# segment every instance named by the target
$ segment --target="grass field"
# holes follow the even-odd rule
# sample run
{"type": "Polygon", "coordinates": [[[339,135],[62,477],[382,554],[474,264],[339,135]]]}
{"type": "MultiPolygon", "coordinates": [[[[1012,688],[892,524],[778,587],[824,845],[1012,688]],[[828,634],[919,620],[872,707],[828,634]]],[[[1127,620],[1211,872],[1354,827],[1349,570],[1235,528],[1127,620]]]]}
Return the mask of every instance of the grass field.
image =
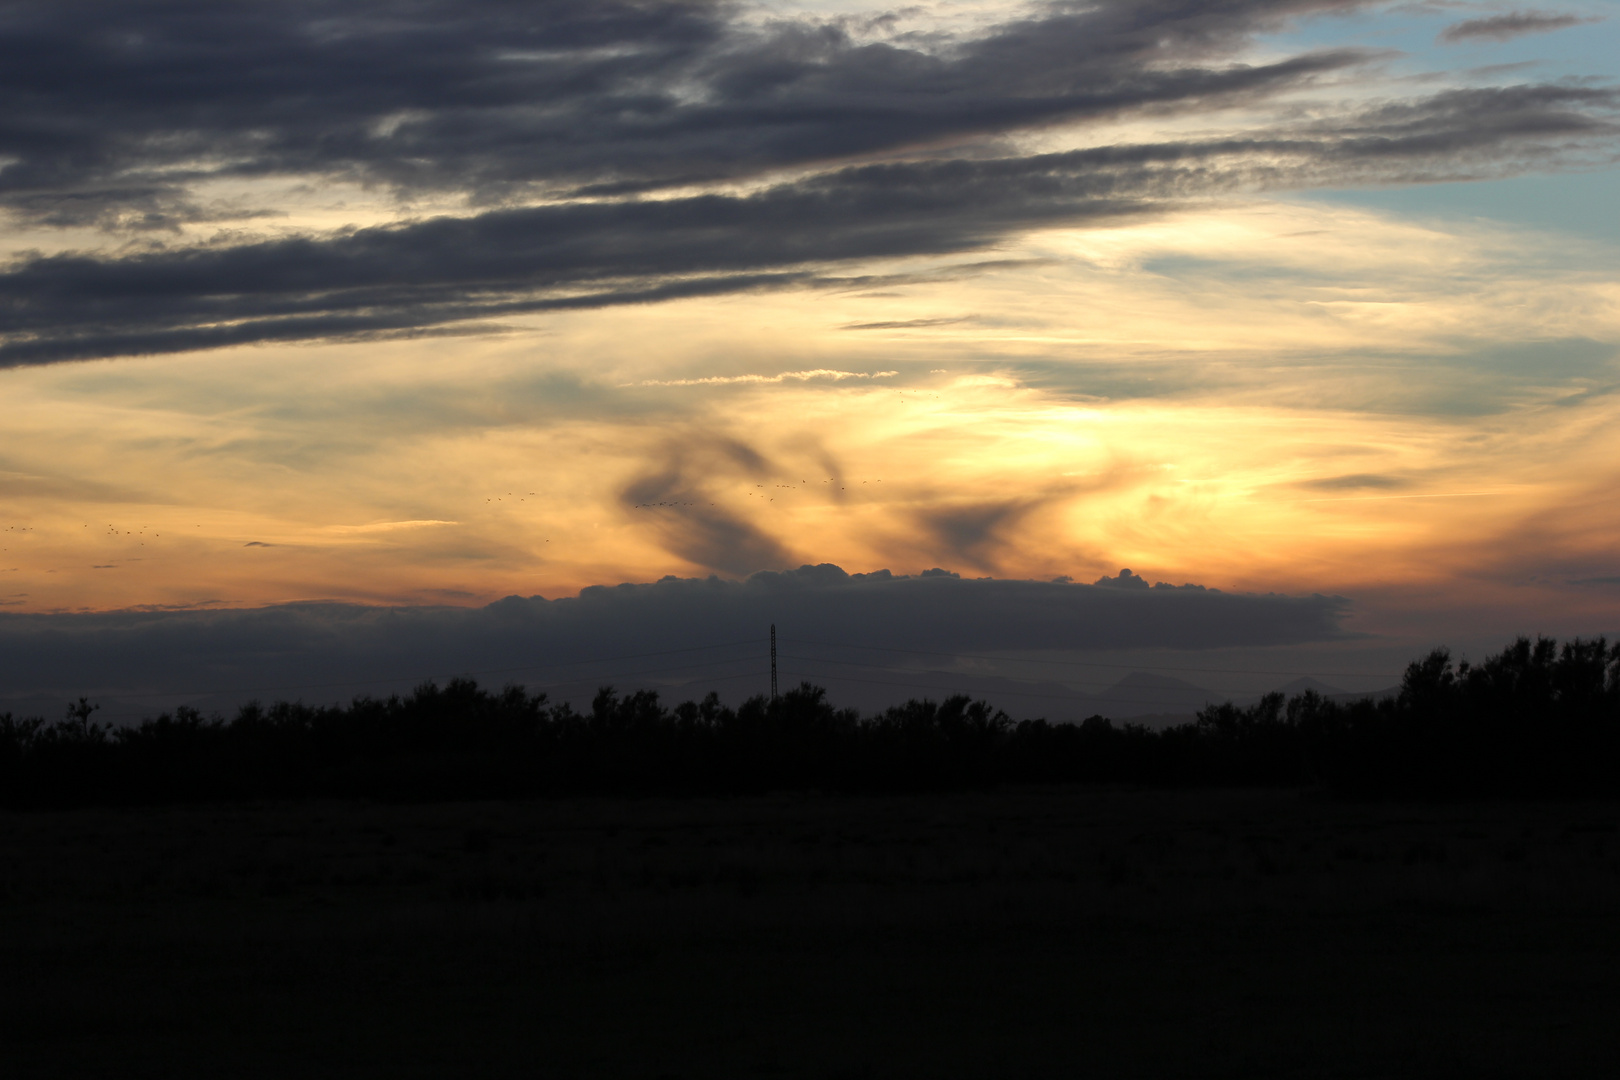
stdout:
{"type": "Polygon", "coordinates": [[[297,803],[0,815],[0,1032],[6,1076],[253,1077],[1153,1077],[1620,1076],[1620,809],[1612,804],[1346,804],[1306,799],[1293,792],[1137,792],[1067,788],[895,797],[791,795],[725,800],[587,800],[421,805],[297,803]]]}

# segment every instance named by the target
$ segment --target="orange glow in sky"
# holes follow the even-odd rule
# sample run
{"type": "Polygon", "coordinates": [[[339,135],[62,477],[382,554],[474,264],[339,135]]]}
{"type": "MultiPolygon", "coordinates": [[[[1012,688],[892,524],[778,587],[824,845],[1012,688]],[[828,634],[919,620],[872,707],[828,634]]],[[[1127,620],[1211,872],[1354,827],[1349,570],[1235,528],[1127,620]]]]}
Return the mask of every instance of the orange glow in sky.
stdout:
{"type": "MultiPolygon", "coordinates": [[[[482,604],[509,594],[567,595],[587,585],[836,563],[851,571],[945,567],[969,576],[1090,579],[1128,565],[1152,580],[1200,582],[1230,590],[1342,593],[1360,603],[1351,625],[1384,630],[1416,611],[1558,629],[1620,626],[1620,444],[1620,242],[1503,216],[1438,214],[1298,194],[1338,183],[1287,147],[1257,152],[1218,183],[1152,172],[1153,205],[977,231],[969,240],[819,261],[814,279],[770,280],[645,302],[511,310],[380,333],[334,332],[13,366],[0,372],[0,603],[15,613],[258,605],[322,598],[377,604],[482,604]]],[[[486,212],[452,188],[388,189],[352,175],[266,175],[252,180],[211,174],[192,189],[198,211],[163,234],[134,232],[127,216],[66,223],[16,210],[4,242],[17,275],[66,251],[110,261],[308,237],[341,240],[356,228],[486,212]]],[[[1315,132],[1407,85],[1389,71],[1336,60],[1311,80],[1214,104],[1036,122],[1008,132],[947,131],[907,146],[666,185],[635,206],[782,191],[817,169],[864,163],[1043,154],[1258,132],[1315,132]]],[[[1229,53],[1251,65],[1318,52],[1312,22],[1260,21],[1229,53]]],[[[1408,169],[1418,179],[1463,187],[1532,170],[1518,148],[1460,164],[1431,155],[1408,169]]],[[[486,197],[498,206],[620,206],[566,178],[486,197]]],[[[937,32],[976,35],[1026,10],[981,3],[927,14],[937,32]]],[[[407,110],[378,119],[369,139],[407,139],[427,122],[407,110]]],[[[1334,34],[1407,17],[1370,4],[1334,34]]],[[[73,341],[78,330],[27,326],[8,341],[73,341]]],[[[1344,186],[1399,183],[1343,165],[1344,186]]],[[[1602,154],[1571,141],[1558,149],[1588,169],[1602,154]]],[[[1425,22],[1422,40],[1440,65],[1455,63],[1425,22]]],[[[810,5],[793,17],[830,18],[851,5],[810,5]]],[[[785,33],[767,8],[747,33],[785,33]]],[[[236,316],[206,315],[182,328],[201,333],[236,316]]],[[[600,274],[555,289],[607,289],[600,274]]]]}

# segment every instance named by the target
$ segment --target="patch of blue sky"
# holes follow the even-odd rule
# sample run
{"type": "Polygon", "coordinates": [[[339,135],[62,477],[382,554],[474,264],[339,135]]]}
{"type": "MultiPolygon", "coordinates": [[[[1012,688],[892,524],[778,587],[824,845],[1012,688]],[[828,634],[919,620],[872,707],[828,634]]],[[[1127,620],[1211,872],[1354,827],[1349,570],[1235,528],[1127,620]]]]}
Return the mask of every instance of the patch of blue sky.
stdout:
{"type": "Polygon", "coordinates": [[[1452,73],[1472,84],[1518,82],[1529,76],[1541,81],[1566,77],[1615,79],[1620,73],[1620,0],[1579,0],[1573,3],[1495,4],[1398,4],[1347,14],[1303,19],[1284,32],[1263,37],[1262,43],[1293,53],[1305,49],[1356,47],[1400,52],[1392,61],[1395,71],[1410,75],[1452,73]],[[1570,26],[1506,38],[1470,37],[1454,42],[1442,41],[1441,34],[1449,25],[1516,12],[1575,17],[1586,21],[1570,26]]]}
{"type": "MultiPolygon", "coordinates": [[[[1585,0],[1573,3],[1531,4],[1397,4],[1351,14],[1308,19],[1263,41],[1268,50],[1295,52],[1307,49],[1355,47],[1391,51],[1384,65],[1389,79],[1431,79],[1441,85],[1495,85],[1570,80],[1599,85],[1620,83],[1620,0],[1585,0]],[[1452,43],[1441,39],[1443,30],[1458,23],[1529,10],[1538,14],[1575,16],[1585,21],[1566,27],[1507,38],[1469,37],[1452,43]]],[[[1299,195],[1300,199],[1366,208],[1389,214],[1432,220],[1486,220],[1537,229],[1570,232],[1589,240],[1620,243],[1620,161],[1604,167],[1464,182],[1317,190],[1299,195]]]]}
{"type": "Polygon", "coordinates": [[[1424,184],[1397,187],[1329,189],[1298,193],[1291,197],[1302,201],[1358,207],[1403,217],[1440,223],[1485,221],[1577,235],[1584,240],[1611,243],[1620,248],[1620,166],[1589,172],[1530,175],[1496,180],[1424,184]]]}

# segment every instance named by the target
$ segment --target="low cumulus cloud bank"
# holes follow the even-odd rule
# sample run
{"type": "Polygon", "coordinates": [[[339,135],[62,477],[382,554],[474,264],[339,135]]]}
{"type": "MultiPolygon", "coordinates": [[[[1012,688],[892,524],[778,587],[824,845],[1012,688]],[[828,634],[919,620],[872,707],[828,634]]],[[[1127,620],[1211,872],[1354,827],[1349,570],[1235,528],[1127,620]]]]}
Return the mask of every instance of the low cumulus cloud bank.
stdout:
{"type": "Polygon", "coordinates": [[[1152,584],[1127,570],[1091,585],[1054,581],[967,579],[941,569],[916,575],[852,574],[825,563],[786,572],[761,572],[742,581],[666,578],[655,583],[589,587],[573,598],[510,597],[481,608],[383,608],[333,604],[297,604],[246,610],[27,615],[0,615],[0,653],[8,659],[0,693],[14,700],[32,695],[204,694],[336,700],[359,691],[408,687],[426,676],[477,672],[484,682],[523,681],[655,673],[701,680],[707,647],[744,648],[744,655],[762,658],[773,622],[786,640],[884,649],[883,662],[908,650],[934,653],[1161,647],[1183,649],[1294,644],[1339,638],[1348,601],[1342,597],[1231,593],[1196,585],[1152,584]]]}
{"type": "Polygon", "coordinates": [[[12,4],[1,29],[0,209],[32,229],[98,228],[130,242],[89,250],[21,255],[0,272],[0,366],[190,350],[257,342],[344,339],[469,327],[520,314],[765,289],[847,286],[861,260],[982,252],[1026,229],[1119,220],[1227,192],[1489,176],[1597,159],[1612,152],[1616,91],[1593,83],[1554,82],[1402,92],[1370,103],[1353,93],[1288,110],[1287,95],[1356,78],[1379,58],[1361,49],[1329,49],[1255,60],[1258,37],[1302,17],[1373,6],[1353,0],[1229,0],[1218,5],[1136,0],[1037,4],[974,31],[910,33],[901,17],[762,20],[746,6],[695,2],[413,3],[12,4]],[[279,205],[245,209],[255,182],[352,183],[459,211],[364,228],[268,237],[247,227],[279,205]],[[1137,117],[1196,117],[1230,105],[1253,110],[1235,131],[1041,153],[1020,150],[1020,137],[1137,117]],[[207,243],[150,243],[211,218],[239,223],[207,243]]]}

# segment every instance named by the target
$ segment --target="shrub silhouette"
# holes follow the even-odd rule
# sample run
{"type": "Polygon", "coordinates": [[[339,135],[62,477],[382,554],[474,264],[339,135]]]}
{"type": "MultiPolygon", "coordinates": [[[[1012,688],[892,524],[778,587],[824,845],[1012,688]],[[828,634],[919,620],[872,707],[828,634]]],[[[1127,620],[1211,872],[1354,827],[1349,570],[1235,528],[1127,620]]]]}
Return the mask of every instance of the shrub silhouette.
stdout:
{"type": "Polygon", "coordinates": [[[1620,795],[1620,648],[1601,639],[1564,642],[1521,639],[1475,667],[1438,649],[1408,665],[1398,695],[1383,700],[1333,701],[1309,691],[1291,698],[1272,693],[1251,705],[1220,704],[1201,710],[1195,722],[1157,731],[1096,716],[1077,724],[1021,721],[969,696],[907,701],[869,717],[830,704],[823,689],[804,682],[774,700],[760,695],[729,708],[714,694],[670,708],[652,691],[599,690],[586,713],[515,686],[490,691],[467,679],[422,684],[407,696],[358,697],[345,706],[249,703],[229,721],[182,707],[124,729],[92,722],[97,706],[81,696],[55,724],[0,713],[0,803],[10,807],[326,796],[407,800],[523,797],[553,794],[745,793],[779,789],[882,790],[954,789],[1008,783],[1299,785],[1347,794],[1438,797],[1620,795]]]}

